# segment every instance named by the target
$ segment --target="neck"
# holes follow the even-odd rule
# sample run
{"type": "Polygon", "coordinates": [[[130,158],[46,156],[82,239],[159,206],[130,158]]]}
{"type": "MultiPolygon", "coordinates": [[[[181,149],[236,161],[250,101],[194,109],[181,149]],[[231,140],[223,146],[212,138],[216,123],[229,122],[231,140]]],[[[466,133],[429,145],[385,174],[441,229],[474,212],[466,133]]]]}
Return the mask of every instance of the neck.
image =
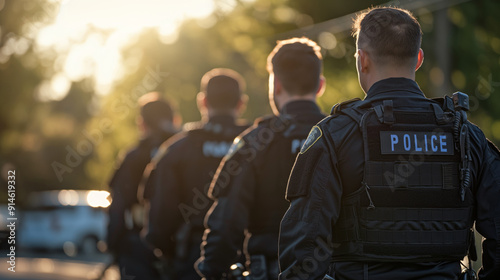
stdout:
{"type": "Polygon", "coordinates": [[[280,100],[280,111],[282,111],[285,105],[291,102],[296,101],[310,101],[315,102],[316,100],[316,94],[312,93],[313,94],[299,95],[292,95],[286,94],[282,100],[280,100]]]}
{"type": "Polygon", "coordinates": [[[387,79],[390,78],[406,78],[415,81],[415,71],[409,71],[406,69],[390,68],[392,67],[382,68],[375,69],[371,75],[368,75],[364,88],[366,89],[366,92],[370,89],[373,84],[381,80],[387,79]]]}
{"type": "Polygon", "coordinates": [[[207,113],[202,115],[202,121],[204,121],[206,122],[210,119],[214,117],[221,116],[229,116],[235,118],[237,117],[237,113],[236,110],[233,109],[229,110],[217,110],[209,109],[207,113]]]}

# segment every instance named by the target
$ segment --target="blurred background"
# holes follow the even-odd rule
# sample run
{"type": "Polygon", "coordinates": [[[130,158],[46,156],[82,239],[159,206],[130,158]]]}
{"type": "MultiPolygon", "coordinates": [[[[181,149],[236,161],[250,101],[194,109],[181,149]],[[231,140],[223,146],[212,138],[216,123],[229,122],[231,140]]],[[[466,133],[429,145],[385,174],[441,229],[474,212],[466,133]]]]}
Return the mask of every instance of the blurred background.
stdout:
{"type": "MultiPolygon", "coordinates": [[[[271,112],[267,99],[267,84],[266,57],[278,40],[296,36],[306,36],[318,42],[323,49],[326,90],[319,102],[324,112],[328,112],[335,103],[364,95],[358,84],[355,68],[355,43],[351,33],[352,18],[358,12],[375,5],[388,4],[409,9],[417,16],[424,33],[422,47],[425,53],[425,62],[417,73],[417,81],[428,97],[438,97],[460,91],[467,93],[471,101],[470,119],[479,126],[494,143],[500,144],[500,24],[500,2],[492,0],[419,0],[407,1],[257,0],[144,0],[140,1],[12,0],[0,0],[0,184],[7,187],[7,171],[16,169],[16,205],[33,210],[30,195],[43,191],[47,197],[59,197],[53,204],[38,196],[36,207],[49,211],[68,205],[103,210],[107,205],[102,200],[106,193],[93,194],[94,204],[89,203],[89,191],[107,191],[108,181],[121,156],[138,141],[135,119],[138,113],[136,100],[149,91],[158,91],[175,105],[184,122],[198,121],[200,117],[195,102],[201,77],[207,71],[216,67],[232,68],[242,74],[247,82],[248,107],[243,117],[249,120],[271,112]]],[[[7,203],[7,190],[0,193],[0,203],[7,203]]],[[[77,255],[69,248],[65,248],[65,256],[77,255]]],[[[96,234],[96,243],[101,238],[96,234]]],[[[80,214],[89,217],[94,214],[80,214]]]]}

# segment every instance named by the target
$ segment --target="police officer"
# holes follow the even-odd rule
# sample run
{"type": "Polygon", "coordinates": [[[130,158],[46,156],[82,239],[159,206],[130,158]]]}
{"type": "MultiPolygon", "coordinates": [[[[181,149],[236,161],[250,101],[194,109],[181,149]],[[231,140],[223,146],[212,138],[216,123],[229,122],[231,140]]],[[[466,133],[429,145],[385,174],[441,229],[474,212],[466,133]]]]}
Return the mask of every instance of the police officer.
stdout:
{"type": "Polygon", "coordinates": [[[245,123],[236,119],[245,107],[246,97],[243,93],[245,86],[244,78],[236,72],[230,69],[217,68],[206,73],[201,80],[201,91],[198,95],[198,104],[203,120],[198,123],[190,123],[185,125],[186,132],[182,132],[162,145],[162,154],[154,159],[158,162],[148,182],[154,184],[154,195],[151,201],[148,230],[145,236],[146,241],[155,247],[161,250],[164,258],[172,260],[175,268],[175,279],[200,279],[194,269],[194,263],[198,258],[204,229],[203,222],[204,217],[212,202],[206,195],[212,178],[222,158],[228,151],[235,137],[248,127],[245,123]]]}
{"type": "Polygon", "coordinates": [[[472,225],[483,237],[483,265],[479,272],[479,279],[500,279],[500,155],[498,149],[487,140],[479,128],[466,121],[467,102],[462,94],[437,100],[427,99],[415,81],[415,72],[422,64],[423,52],[420,48],[422,33],[418,22],[408,11],[396,8],[376,8],[358,16],[354,26],[357,46],[356,61],[360,84],[367,98],[343,103],[334,107],[332,114],[313,128],[293,168],[287,190],[290,206],[281,223],[280,240],[281,279],[459,279],[461,272],[461,261],[467,254],[474,259],[472,225]]]}
{"type": "Polygon", "coordinates": [[[316,103],[316,98],[324,89],[324,79],[322,75],[322,59],[319,46],[314,42],[306,38],[295,38],[287,40],[280,41],[268,57],[267,64],[269,75],[269,100],[275,115],[255,121],[254,125],[236,139],[229,153],[222,161],[211,185],[209,194],[216,200],[206,218],[206,228],[202,250],[202,255],[197,264],[199,274],[211,279],[217,279],[227,272],[232,264],[238,260],[238,252],[242,251],[246,231],[245,252],[250,262],[249,267],[252,279],[277,279],[278,272],[277,251],[279,224],[287,206],[284,196],[287,180],[295,158],[311,127],[324,117],[316,103]]]}
{"type": "Polygon", "coordinates": [[[156,92],[151,92],[139,98],[140,112],[137,122],[140,129],[142,138],[137,146],[127,153],[119,168],[114,174],[109,184],[113,199],[109,209],[109,220],[107,236],[108,249],[115,257],[119,265],[122,279],[129,279],[126,277],[136,277],[133,279],[158,279],[159,275],[151,264],[155,259],[151,251],[146,248],[140,239],[139,233],[142,227],[141,221],[143,205],[138,198],[138,188],[145,168],[155,153],[160,144],[177,132],[173,123],[174,113],[170,105],[156,92]]]}

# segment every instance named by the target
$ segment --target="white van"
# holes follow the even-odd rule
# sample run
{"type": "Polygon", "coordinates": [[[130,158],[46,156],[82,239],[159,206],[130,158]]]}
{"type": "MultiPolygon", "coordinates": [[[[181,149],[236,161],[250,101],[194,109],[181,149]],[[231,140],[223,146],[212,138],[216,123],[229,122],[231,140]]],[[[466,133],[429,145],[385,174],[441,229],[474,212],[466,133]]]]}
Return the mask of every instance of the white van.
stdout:
{"type": "Polygon", "coordinates": [[[17,245],[23,248],[55,250],[63,249],[65,253],[71,256],[77,253],[90,254],[105,250],[104,242],[108,217],[106,209],[110,204],[108,191],[57,190],[31,193],[27,202],[28,207],[22,211],[18,221],[19,227],[17,245]]]}

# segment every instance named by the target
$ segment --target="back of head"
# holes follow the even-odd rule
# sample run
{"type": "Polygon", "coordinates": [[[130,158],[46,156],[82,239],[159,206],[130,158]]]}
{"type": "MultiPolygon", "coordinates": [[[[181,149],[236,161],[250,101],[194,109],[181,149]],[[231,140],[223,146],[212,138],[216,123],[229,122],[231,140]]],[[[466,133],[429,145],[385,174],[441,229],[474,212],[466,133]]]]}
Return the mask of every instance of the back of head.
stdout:
{"type": "Polygon", "coordinates": [[[234,109],[238,104],[245,89],[245,82],[242,76],[234,70],[223,68],[216,68],[208,72],[202,77],[201,84],[201,92],[204,93],[209,106],[213,109],[222,110],[234,109]]]}
{"type": "Polygon", "coordinates": [[[307,38],[303,37],[279,41],[276,46],[267,58],[267,68],[269,72],[274,74],[279,80],[286,91],[292,95],[304,95],[318,92],[320,85],[320,79],[322,72],[322,56],[320,52],[320,47],[313,41],[307,38]]]}
{"type": "Polygon", "coordinates": [[[162,98],[158,92],[150,92],[140,97],[138,101],[140,108],[140,114],[144,122],[150,129],[155,130],[162,130],[163,123],[167,122],[171,123],[174,117],[174,113],[172,108],[169,103],[162,98]]]}
{"type": "Polygon", "coordinates": [[[356,38],[358,47],[370,53],[373,60],[377,65],[382,66],[387,64],[394,65],[401,65],[415,68],[422,38],[422,31],[418,22],[409,11],[403,9],[390,7],[374,8],[364,13],[360,14],[355,21],[353,28],[353,34],[356,38]]]}

